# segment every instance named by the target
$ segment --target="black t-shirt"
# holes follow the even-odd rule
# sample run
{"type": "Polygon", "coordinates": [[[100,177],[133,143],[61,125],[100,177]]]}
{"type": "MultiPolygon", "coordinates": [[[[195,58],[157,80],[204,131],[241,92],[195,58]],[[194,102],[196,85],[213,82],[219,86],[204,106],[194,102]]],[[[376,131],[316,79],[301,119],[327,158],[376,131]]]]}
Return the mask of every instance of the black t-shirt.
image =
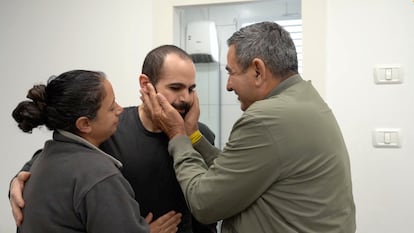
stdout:
{"type": "MultiPolygon", "coordinates": [[[[179,232],[192,232],[191,227],[193,221],[194,233],[215,232],[215,224],[206,226],[200,225],[193,219],[185,201],[184,196],[176,178],[173,166],[173,159],[168,152],[168,144],[169,140],[166,134],[162,133],[155,133],[147,131],[139,118],[138,107],[124,108],[124,112],[120,115],[118,128],[115,134],[109,139],[101,145],[101,149],[110,154],[122,162],[123,166],[121,172],[130,183],[135,193],[135,198],[138,202],[140,206],[143,218],[151,211],[154,215],[155,219],[172,210],[183,214],[182,221],[179,227],[179,232]]],[[[205,124],[199,123],[199,128],[204,137],[214,144],[214,135],[205,124]]]]}

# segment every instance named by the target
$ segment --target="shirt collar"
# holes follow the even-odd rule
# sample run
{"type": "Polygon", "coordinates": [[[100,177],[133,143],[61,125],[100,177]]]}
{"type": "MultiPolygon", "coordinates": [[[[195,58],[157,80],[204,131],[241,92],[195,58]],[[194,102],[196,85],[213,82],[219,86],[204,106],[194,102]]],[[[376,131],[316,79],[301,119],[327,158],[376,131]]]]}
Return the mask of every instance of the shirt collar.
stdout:
{"type": "Polygon", "coordinates": [[[271,91],[267,97],[268,98],[272,96],[278,95],[279,94],[288,88],[301,81],[303,81],[302,77],[298,74],[294,74],[296,75],[291,76],[280,83],[271,91]]]}
{"type": "Polygon", "coordinates": [[[79,143],[92,149],[96,150],[106,156],[112,161],[113,161],[115,165],[119,168],[122,168],[123,164],[118,160],[113,157],[109,154],[103,151],[88,141],[83,138],[79,136],[64,130],[59,130],[58,128],[58,133],[79,143]]]}

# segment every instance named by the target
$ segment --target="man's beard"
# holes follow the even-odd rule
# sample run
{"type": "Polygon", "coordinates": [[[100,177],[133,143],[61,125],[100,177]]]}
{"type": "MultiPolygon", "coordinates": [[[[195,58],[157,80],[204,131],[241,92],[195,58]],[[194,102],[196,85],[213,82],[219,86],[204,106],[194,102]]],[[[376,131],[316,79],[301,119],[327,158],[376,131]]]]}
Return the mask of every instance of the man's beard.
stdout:
{"type": "Polygon", "coordinates": [[[179,102],[181,103],[172,103],[172,106],[176,109],[177,109],[180,114],[182,117],[183,119],[185,116],[188,112],[190,108],[190,105],[188,103],[184,102],[179,102]]]}

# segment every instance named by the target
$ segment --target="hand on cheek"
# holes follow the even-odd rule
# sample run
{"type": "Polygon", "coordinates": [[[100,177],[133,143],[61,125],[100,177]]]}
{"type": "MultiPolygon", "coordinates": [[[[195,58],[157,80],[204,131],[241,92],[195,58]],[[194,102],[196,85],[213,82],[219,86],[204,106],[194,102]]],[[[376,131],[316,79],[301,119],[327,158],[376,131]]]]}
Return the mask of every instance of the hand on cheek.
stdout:
{"type": "Polygon", "coordinates": [[[187,135],[191,135],[194,132],[198,130],[198,122],[200,114],[199,103],[198,96],[196,92],[194,92],[194,96],[193,103],[188,113],[186,114],[185,119],[185,126],[187,135]]]}
{"type": "Polygon", "coordinates": [[[185,135],[184,121],[179,113],[168,101],[161,93],[156,93],[154,87],[150,84],[148,84],[146,90],[141,89],[142,98],[144,103],[147,109],[150,113],[153,123],[159,127],[170,139],[176,136],[181,135],[185,135]]]}

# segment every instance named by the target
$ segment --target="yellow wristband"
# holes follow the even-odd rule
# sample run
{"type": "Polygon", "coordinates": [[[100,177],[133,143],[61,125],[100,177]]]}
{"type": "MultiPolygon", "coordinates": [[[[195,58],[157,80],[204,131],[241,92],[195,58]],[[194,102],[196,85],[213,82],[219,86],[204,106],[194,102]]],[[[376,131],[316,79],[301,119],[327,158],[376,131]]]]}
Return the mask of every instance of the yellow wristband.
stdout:
{"type": "Polygon", "coordinates": [[[198,130],[196,130],[196,131],[192,133],[189,137],[191,141],[192,144],[195,144],[196,143],[201,139],[202,135],[200,131],[198,130]]]}

